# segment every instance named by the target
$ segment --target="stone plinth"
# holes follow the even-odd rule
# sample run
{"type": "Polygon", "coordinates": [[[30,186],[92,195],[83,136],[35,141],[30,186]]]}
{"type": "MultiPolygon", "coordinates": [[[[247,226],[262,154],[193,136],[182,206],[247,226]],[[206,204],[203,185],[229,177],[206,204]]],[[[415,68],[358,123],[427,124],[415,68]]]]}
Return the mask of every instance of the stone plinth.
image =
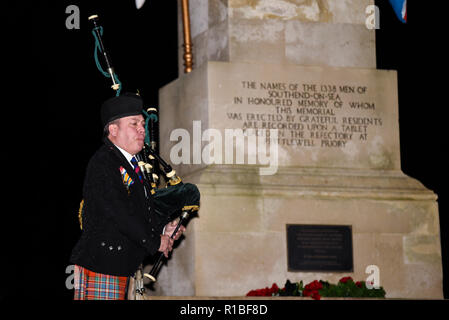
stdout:
{"type": "Polygon", "coordinates": [[[167,295],[235,296],[242,295],[252,289],[268,285],[274,282],[283,283],[287,279],[304,282],[320,279],[336,282],[343,274],[331,273],[287,272],[286,224],[351,225],[353,233],[354,273],[344,273],[358,280],[367,279],[366,268],[371,265],[379,266],[381,284],[387,292],[387,297],[442,297],[441,260],[438,215],[436,195],[417,181],[403,174],[400,169],[396,81],[396,72],[375,70],[320,67],[279,66],[256,64],[210,62],[160,90],[160,119],[169,119],[162,128],[161,135],[168,137],[180,127],[190,133],[186,136],[172,135],[173,141],[161,145],[163,157],[175,161],[183,158],[173,152],[183,145],[190,149],[189,162],[175,166],[185,180],[198,184],[202,197],[199,219],[194,219],[189,226],[186,238],[161,275],[160,294],[167,295]],[[228,113],[273,115],[271,124],[303,124],[302,137],[315,142],[306,146],[278,143],[278,167],[274,175],[260,175],[260,168],[268,167],[258,164],[248,165],[248,144],[244,144],[245,164],[224,164],[225,155],[220,163],[206,163],[217,159],[213,152],[203,152],[214,140],[205,139],[205,131],[212,128],[223,133],[223,156],[226,152],[224,144],[225,130],[242,128],[244,121],[227,117],[228,113]],[[331,106],[334,100],[322,97],[322,106],[302,106],[297,104],[318,101],[312,97],[292,98],[291,113],[278,112],[277,106],[265,105],[252,106],[233,99],[241,95],[244,102],[249,98],[265,97],[268,91],[259,89],[261,83],[307,84],[318,87],[335,85],[341,98],[341,106],[331,106]],[[344,144],[330,146],[322,140],[339,141],[327,137],[334,132],[344,134],[350,117],[355,122],[359,119],[379,119],[378,124],[348,125],[352,135],[344,144]],[[331,117],[335,123],[327,126],[307,126],[313,116],[320,118],[331,117]],[[333,110],[333,116],[309,114],[309,118],[286,118],[301,115],[306,110],[333,110]],[[363,88],[363,98],[368,104],[368,108],[354,109],[351,105],[352,100],[359,101],[358,87],[363,88]],[[194,152],[194,121],[201,121],[200,144],[194,152]],[[256,81],[255,89],[240,88],[244,78],[256,81]],[[205,155],[197,165],[193,163],[197,152],[205,155]],[[355,87],[354,93],[343,85],[355,87]],[[185,137],[190,137],[186,144],[181,143],[185,137]],[[276,120],[275,115],[284,116],[276,120]]]}
{"type": "Polygon", "coordinates": [[[339,0],[294,1],[250,0],[208,1],[190,0],[194,49],[194,71],[180,77],[160,90],[160,123],[161,155],[171,162],[184,181],[196,183],[201,191],[201,208],[198,217],[190,222],[184,239],[161,272],[154,295],[169,296],[235,297],[245,295],[249,290],[270,286],[273,282],[325,280],[336,283],[342,276],[350,276],[357,281],[368,279],[367,266],[378,266],[380,283],[389,298],[442,298],[442,271],[437,196],[419,182],[401,172],[396,71],[376,71],[374,32],[365,27],[365,8],[373,1],[339,0]],[[287,224],[334,225],[350,225],[352,233],[354,270],[350,272],[289,272],[287,266],[287,249],[286,228],[287,224]]]}

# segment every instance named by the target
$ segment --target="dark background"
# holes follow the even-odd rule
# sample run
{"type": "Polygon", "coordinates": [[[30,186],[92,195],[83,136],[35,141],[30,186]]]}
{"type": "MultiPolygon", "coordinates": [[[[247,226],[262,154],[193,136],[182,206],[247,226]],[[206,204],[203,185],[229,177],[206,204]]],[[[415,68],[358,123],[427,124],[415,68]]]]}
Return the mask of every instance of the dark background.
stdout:
{"type": "MultiPolygon", "coordinates": [[[[69,1],[55,0],[8,3],[1,14],[8,26],[4,31],[2,41],[4,79],[8,85],[3,91],[3,169],[6,193],[3,198],[2,275],[0,298],[14,297],[31,292],[36,299],[72,299],[74,293],[65,287],[70,252],[80,234],[77,217],[85,168],[90,157],[101,144],[99,104],[113,94],[108,80],[96,68],[93,57],[94,43],[87,17],[94,13],[99,15],[105,31],[104,39],[117,73],[124,86],[123,92],[139,90],[147,106],[158,104],[158,89],[178,77],[177,56],[177,8],[175,0],[156,1],[147,0],[142,9],[137,10],[133,1],[69,1]],[[81,21],[80,30],[69,30],[65,28],[66,7],[73,4],[80,8],[81,21]]],[[[446,32],[438,9],[417,1],[409,1],[407,25],[398,21],[387,0],[379,0],[375,2],[380,8],[380,29],[376,31],[378,69],[398,69],[400,134],[402,170],[408,175],[417,179],[438,195],[444,268],[445,297],[449,298],[448,273],[448,201],[446,156],[447,140],[445,110],[447,106],[447,84],[440,77],[446,78],[443,39],[446,32]]]]}

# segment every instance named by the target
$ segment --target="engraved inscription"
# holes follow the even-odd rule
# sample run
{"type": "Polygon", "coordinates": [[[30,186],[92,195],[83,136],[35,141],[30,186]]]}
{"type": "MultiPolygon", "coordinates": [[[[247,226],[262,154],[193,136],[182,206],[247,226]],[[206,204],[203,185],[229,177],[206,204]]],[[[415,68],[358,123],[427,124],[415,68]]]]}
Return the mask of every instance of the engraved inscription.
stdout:
{"type": "Polygon", "coordinates": [[[268,144],[271,140],[267,133],[267,129],[279,129],[277,141],[280,146],[327,148],[343,148],[351,141],[362,143],[366,142],[369,138],[373,128],[383,126],[383,120],[376,111],[376,103],[367,98],[367,94],[371,89],[364,85],[341,84],[304,83],[273,82],[247,80],[241,81],[240,86],[246,94],[232,97],[233,106],[232,111],[227,111],[227,119],[235,122],[235,126],[241,128],[249,134],[255,134],[259,136],[265,136],[268,144]],[[259,113],[252,108],[249,112],[245,106],[252,106],[261,107],[259,113]]]}

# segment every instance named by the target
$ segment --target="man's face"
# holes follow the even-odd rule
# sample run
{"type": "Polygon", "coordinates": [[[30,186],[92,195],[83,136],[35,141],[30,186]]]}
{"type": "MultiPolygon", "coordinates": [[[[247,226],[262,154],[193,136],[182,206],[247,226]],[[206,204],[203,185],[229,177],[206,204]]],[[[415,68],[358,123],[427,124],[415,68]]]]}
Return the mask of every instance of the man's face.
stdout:
{"type": "Polygon", "coordinates": [[[118,124],[110,124],[109,129],[110,134],[109,136],[110,140],[116,145],[133,155],[134,155],[141,151],[143,147],[144,143],[145,133],[145,121],[143,115],[136,115],[132,116],[125,117],[118,119],[118,124]]]}

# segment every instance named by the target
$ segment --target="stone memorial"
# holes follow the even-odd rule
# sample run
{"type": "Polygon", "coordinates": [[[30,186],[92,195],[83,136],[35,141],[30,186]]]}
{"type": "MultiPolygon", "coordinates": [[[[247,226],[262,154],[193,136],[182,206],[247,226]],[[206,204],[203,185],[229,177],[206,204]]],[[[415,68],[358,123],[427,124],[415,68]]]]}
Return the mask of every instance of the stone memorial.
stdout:
{"type": "Polygon", "coordinates": [[[336,282],[345,275],[359,281],[367,279],[375,265],[380,283],[390,298],[442,298],[442,270],[437,195],[401,171],[397,87],[397,73],[393,70],[377,70],[375,60],[375,32],[367,27],[367,9],[374,1],[342,0],[190,0],[190,9],[194,64],[192,73],[183,74],[181,26],[179,30],[179,78],[159,90],[161,156],[170,160],[183,180],[197,184],[201,192],[201,208],[197,217],[189,223],[184,239],[161,272],[152,295],[242,297],[250,290],[278,283],[320,280],[336,282]],[[349,226],[352,234],[353,271],[293,270],[288,268],[287,225],[349,226]]]}

